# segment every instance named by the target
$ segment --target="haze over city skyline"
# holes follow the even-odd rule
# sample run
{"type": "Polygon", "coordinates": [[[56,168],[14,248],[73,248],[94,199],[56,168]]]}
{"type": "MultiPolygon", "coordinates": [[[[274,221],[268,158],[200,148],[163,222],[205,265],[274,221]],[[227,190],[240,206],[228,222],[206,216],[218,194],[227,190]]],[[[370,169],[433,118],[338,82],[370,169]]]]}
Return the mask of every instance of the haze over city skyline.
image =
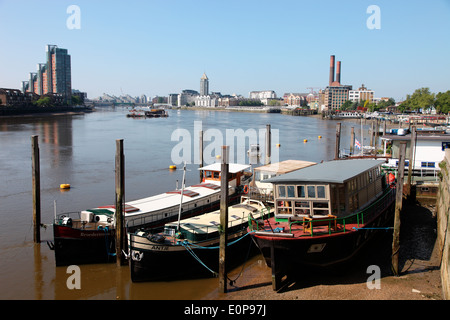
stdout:
{"type": "Polygon", "coordinates": [[[31,72],[35,72],[37,64],[45,61],[45,46],[51,43],[67,49],[72,58],[72,88],[87,92],[89,98],[94,98],[106,93],[118,96],[122,94],[156,96],[165,96],[187,89],[199,90],[200,78],[205,72],[209,79],[209,91],[248,96],[250,91],[273,90],[280,96],[287,92],[308,92],[308,87],[325,88],[328,84],[330,54],[342,61],[341,82],[357,88],[363,84],[375,92],[376,97],[392,97],[398,101],[422,87],[429,87],[432,92],[447,91],[450,71],[450,44],[447,40],[450,27],[450,0],[422,1],[353,1],[337,2],[325,0],[317,1],[177,1],[138,1],[130,2],[108,1],[24,1],[0,0],[0,27],[3,32],[2,50],[0,50],[0,87],[19,88],[22,80],[26,80],[31,72]],[[380,29],[369,29],[366,22],[373,14],[366,11],[371,4],[380,8],[380,29]],[[69,29],[66,21],[73,15],[66,9],[74,4],[80,9],[79,28],[69,29]]]}

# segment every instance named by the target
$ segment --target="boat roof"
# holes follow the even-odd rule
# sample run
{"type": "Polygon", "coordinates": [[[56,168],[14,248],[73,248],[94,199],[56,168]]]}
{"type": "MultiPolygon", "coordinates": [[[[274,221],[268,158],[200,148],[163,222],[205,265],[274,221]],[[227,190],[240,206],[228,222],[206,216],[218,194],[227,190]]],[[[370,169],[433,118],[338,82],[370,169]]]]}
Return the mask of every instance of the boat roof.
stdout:
{"type": "Polygon", "coordinates": [[[270,164],[255,168],[254,170],[257,171],[271,172],[275,173],[284,174],[303,168],[311,166],[317,164],[316,162],[305,161],[299,160],[286,160],[281,162],[270,164]]]}
{"type": "Polygon", "coordinates": [[[336,160],[322,163],[301,169],[282,175],[261,181],[263,182],[276,184],[285,183],[310,182],[337,183],[343,183],[365,171],[385,163],[385,160],[359,159],[352,159],[348,160],[336,160]]]}
{"type": "MultiPolygon", "coordinates": [[[[211,212],[193,217],[180,220],[180,227],[186,231],[195,231],[197,233],[210,233],[217,232],[217,228],[220,224],[220,210],[216,210],[211,212]]],[[[228,207],[228,223],[229,227],[235,226],[236,224],[248,221],[248,216],[251,212],[254,218],[261,218],[261,210],[265,206],[261,203],[248,203],[250,204],[241,203],[228,207]]],[[[166,224],[165,226],[174,227],[178,226],[178,222],[174,221],[166,224]]]]}
{"type": "MultiPolygon", "coordinates": [[[[450,139],[450,134],[442,133],[444,134],[434,133],[430,133],[426,134],[417,134],[416,137],[417,140],[426,140],[445,141],[449,141],[450,139]]],[[[387,134],[382,136],[381,139],[385,140],[406,141],[410,141],[411,139],[411,133],[402,136],[393,134],[387,134]]]]}
{"type": "MultiPolygon", "coordinates": [[[[126,217],[131,217],[135,215],[139,215],[143,213],[152,212],[171,207],[180,205],[181,195],[181,190],[176,190],[132,201],[127,201],[126,205],[139,209],[137,210],[124,213],[126,217]]],[[[220,188],[212,188],[210,183],[204,183],[184,188],[183,198],[182,200],[183,204],[200,198],[209,196],[212,194],[220,192],[220,188]]]]}
{"type": "MultiPolygon", "coordinates": [[[[249,169],[251,167],[250,165],[231,163],[229,163],[229,167],[228,169],[229,173],[235,173],[249,169]]],[[[220,172],[221,170],[221,163],[215,163],[199,168],[199,170],[218,171],[220,172]]]]}

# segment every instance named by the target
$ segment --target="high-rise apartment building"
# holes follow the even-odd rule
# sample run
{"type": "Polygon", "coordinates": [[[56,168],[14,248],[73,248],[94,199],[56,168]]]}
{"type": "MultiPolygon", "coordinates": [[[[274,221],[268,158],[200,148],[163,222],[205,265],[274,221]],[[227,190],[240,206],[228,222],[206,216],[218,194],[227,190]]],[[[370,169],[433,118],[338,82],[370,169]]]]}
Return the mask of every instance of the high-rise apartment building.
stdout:
{"type": "Polygon", "coordinates": [[[209,94],[209,82],[208,78],[204,72],[200,80],[200,94],[201,96],[205,96],[209,94]]]}
{"type": "Polygon", "coordinates": [[[37,72],[31,73],[28,81],[22,81],[22,92],[32,92],[39,95],[44,95],[49,93],[58,94],[64,97],[64,101],[70,101],[72,92],[71,73],[71,59],[67,49],[58,48],[56,45],[47,45],[46,47],[47,63],[39,63],[37,66],[37,72]]]}

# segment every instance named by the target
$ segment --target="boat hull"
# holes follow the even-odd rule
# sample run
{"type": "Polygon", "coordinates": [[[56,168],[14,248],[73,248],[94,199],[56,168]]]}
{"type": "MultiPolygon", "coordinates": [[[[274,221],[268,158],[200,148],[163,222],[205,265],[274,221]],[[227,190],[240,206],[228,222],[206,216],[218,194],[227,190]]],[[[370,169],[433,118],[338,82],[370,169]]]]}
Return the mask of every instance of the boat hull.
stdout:
{"type": "MultiPolygon", "coordinates": [[[[151,243],[131,234],[129,235],[130,251],[129,263],[132,282],[159,281],[176,280],[183,279],[204,278],[216,276],[219,266],[219,239],[204,242],[201,246],[191,245],[187,247],[180,244],[170,245],[151,243]]],[[[258,252],[256,247],[249,236],[246,236],[246,229],[241,232],[233,234],[229,241],[239,240],[227,247],[227,269],[229,270],[242,264],[249,256],[258,252]]]]}
{"type": "Polygon", "coordinates": [[[347,262],[353,258],[377,232],[390,227],[393,220],[394,208],[394,202],[392,202],[373,219],[362,227],[345,233],[336,233],[328,235],[309,237],[310,236],[296,238],[270,237],[255,233],[251,234],[253,240],[264,257],[267,265],[272,269],[272,273],[276,274],[280,273],[285,275],[294,274],[298,274],[299,269],[315,268],[332,268],[347,262]]]}
{"type": "MultiPolygon", "coordinates": [[[[57,266],[63,266],[75,264],[107,263],[115,261],[115,232],[113,228],[108,232],[96,230],[86,230],[59,224],[54,224],[54,244],[53,248],[55,252],[55,261],[57,266]]],[[[218,209],[220,205],[220,200],[219,200],[182,213],[182,218],[192,217],[198,215],[218,209]]],[[[148,224],[138,225],[128,229],[131,232],[141,228],[153,228],[162,227],[165,223],[173,221],[179,216],[171,216],[166,218],[158,220],[148,224]]],[[[240,195],[236,194],[230,197],[230,203],[238,203],[240,195]]]]}
{"type": "Polygon", "coordinates": [[[102,230],[85,230],[73,228],[68,226],[54,225],[54,242],[55,260],[56,266],[64,266],[74,264],[110,263],[115,261],[115,230],[108,229],[102,230]]]}

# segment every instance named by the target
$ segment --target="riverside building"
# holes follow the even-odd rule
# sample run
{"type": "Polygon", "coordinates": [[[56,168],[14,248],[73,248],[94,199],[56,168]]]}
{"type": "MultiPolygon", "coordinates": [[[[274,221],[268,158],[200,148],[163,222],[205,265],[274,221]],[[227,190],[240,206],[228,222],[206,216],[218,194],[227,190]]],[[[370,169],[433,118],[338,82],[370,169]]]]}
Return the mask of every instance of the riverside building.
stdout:
{"type": "Polygon", "coordinates": [[[37,66],[37,72],[31,72],[28,81],[22,81],[22,93],[31,92],[39,95],[52,94],[63,95],[65,102],[70,102],[72,92],[71,71],[71,57],[68,53],[68,49],[59,48],[55,45],[47,45],[46,48],[47,63],[39,63],[37,66]]]}

